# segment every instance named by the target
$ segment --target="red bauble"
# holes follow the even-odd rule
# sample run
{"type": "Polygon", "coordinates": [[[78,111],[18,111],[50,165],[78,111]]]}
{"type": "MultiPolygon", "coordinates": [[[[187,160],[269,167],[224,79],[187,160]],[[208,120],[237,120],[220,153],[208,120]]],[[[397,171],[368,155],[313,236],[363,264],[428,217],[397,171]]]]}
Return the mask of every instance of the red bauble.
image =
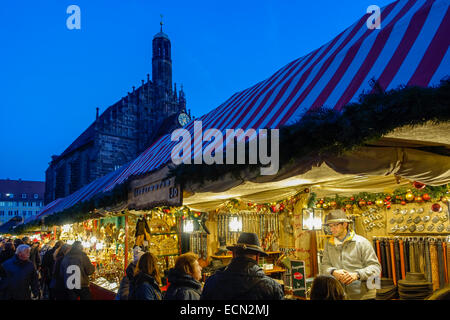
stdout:
{"type": "Polygon", "coordinates": [[[390,201],[388,200],[391,200],[391,196],[387,196],[386,199],[386,200],[390,201]]]}
{"type": "Polygon", "coordinates": [[[323,204],[324,202],[323,198],[322,200],[319,201],[320,204],[323,204]]]}
{"type": "Polygon", "coordinates": [[[422,197],[423,200],[425,201],[429,201],[431,198],[429,194],[425,193],[422,197]]]}
{"type": "Polygon", "coordinates": [[[440,204],[436,203],[434,204],[433,204],[431,208],[432,210],[432,211],[436,212],[440,212],[442,210],[442,206],[441,208],[440,204]]]}
{"type": "Polygon", "coordinates": [[[406,202],[405,201],[401,201],[402,206],[403,205],[406,205],[406,202]]]}
{"type": "Polygon", "coordinates": [[[359,201],[359,206],[361,206],[361,207],[366,205],[366,201],[362,200],[359,201]]]}
{"type": "Polygon", "coordinates": [[[356,199],[353,197],[351,197],[350,200],[353,201],[356,199]]]}
{"type": "Polygon", "coordinates": [[[368,201],[367,204],[368,205],[372,205],[373,204],[372,201],[368,201]]]}
{"type": "Polygon", "coordinates": [[[417,189],[421,189],[425,188],[426,185],[422,183],[415,181],[413,184],[413,186],[417,189]]]}

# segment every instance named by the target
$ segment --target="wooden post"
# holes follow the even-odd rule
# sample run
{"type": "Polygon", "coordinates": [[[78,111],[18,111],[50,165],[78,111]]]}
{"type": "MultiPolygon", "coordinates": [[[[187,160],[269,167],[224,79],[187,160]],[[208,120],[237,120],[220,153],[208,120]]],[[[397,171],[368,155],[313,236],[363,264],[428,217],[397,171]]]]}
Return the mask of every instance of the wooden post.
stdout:
{"type": "Polygon", "coordinates": [[[318,269],[317,252],[317,246],[316,231],[312,230],[311,232],[310,230],[310,253],[311,269],[311,273],[314,278],[318,273],[318,269]]]}
{"type": "Polygon", "coordinates": [[[125,241],[124,256],[125,254],[124,261],[124,275],[126,275],[126,269],[128,265],[128,243],[129,239],[128,234],[128,217],[129,216],[125,215],[125,241]]]}

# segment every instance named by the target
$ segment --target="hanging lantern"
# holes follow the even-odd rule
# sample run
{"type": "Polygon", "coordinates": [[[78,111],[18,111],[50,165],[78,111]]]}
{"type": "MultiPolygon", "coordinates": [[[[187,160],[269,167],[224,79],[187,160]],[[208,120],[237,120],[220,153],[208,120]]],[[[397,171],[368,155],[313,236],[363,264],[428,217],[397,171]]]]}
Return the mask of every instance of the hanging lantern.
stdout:
{"type": "Polygon", "coordinates": [[[414,195],[410,192],[408,192],[405,196],[406,200],[409,201],[413,201],[414,199],[414,195]]]}
{"type": "Polygon", "coordinates": [[[415,181],[414,180],[413,186],[417,189],[421,189],[425,188],[426,185],[422,183],[415,181]]]}
{"type": "Polygon", "coordinates": [[[377,199],[375,203],[378,207],[382,207],[384,204],[383,200],[381,199],[377,199]]]}
{"type": "Polygon", "coordinates": [[[441,212],[442,210],[442,206],[441,208],[440,204],[436,203],[434,204],[433,204],[431,208],[433,212],[441,212]]]}
{"type": "Polygon", "coordinates": [[[425,201],[429,201],[431,198],[429,194],[427,193],[425,193],[422,197],[423,200],[425,201]]]}

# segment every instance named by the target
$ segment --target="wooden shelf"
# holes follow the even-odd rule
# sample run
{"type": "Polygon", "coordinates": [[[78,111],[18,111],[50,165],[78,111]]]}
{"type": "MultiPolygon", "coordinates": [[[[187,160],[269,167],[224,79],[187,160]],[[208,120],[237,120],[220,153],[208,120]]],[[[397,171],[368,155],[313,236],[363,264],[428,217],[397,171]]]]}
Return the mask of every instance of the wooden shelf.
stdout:
{"type": "MultiPolygon", "coordinates": [[[[225,259],[232,258],[232,255],[224,255],[222,256],[212,255],[209,257],[219,259],[225,259]]],[[[274,251],[270,252],[265,252],[269,255],[279,254],[282,252],[280,251],[274,251]]],[[[264,256],[263,258],[265,258],[264,256]]]]}
{"type": "Polygon", "coordinates": [[[274,266],[274,268],[270,270],[264,270],[265,274],[269,274],[278,273],[285,272],[286,270],[286,269],[276,266],[274,266]]]}

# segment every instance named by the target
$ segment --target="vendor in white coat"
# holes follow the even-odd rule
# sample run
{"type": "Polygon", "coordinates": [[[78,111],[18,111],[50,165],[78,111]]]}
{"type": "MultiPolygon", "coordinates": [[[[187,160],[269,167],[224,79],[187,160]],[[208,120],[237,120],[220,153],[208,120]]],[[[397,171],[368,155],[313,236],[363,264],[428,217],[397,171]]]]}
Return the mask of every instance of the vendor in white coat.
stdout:
{"type": "Polygon", "coordinates": [[[349,225],[352,221],[347,218],[345,213],[341,210],[333,210],[326,216],[326,223],[330,228],[333,236],[325,243],[321,268],[321,273],[332,275],[344,285],[348,299],[354,300],[375,299],[376,293],[373,283],[375,276],[379,276],[381,272],[381,266],[378,260],[374,249],[369,241],[365,238],[354,233],[354,231],[349,229],[349,225]],[[369,279],[369,286],[366,284],[369,279]]]}

